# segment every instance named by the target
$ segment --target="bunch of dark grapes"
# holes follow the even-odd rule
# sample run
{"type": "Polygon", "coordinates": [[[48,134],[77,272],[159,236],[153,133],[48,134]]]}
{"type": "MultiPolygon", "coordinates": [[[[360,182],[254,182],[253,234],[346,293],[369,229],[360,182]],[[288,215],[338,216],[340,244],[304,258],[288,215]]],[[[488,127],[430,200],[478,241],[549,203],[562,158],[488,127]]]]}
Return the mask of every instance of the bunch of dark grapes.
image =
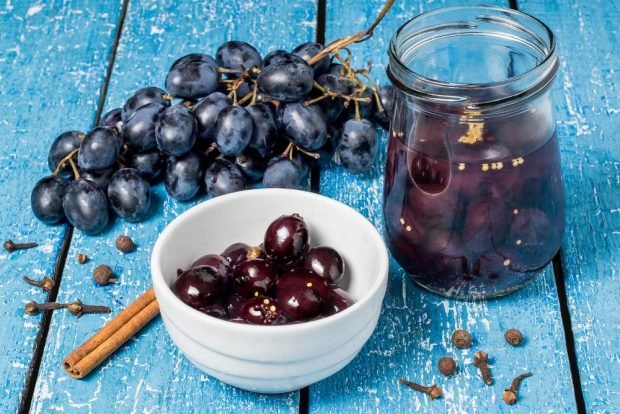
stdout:
{"type": "Polygon", "coordinates": [[[121,107],[104,114],[98,127],[87,133],[68,131],[55,138],[49,152],[48,161],[51,174],[36,183],[31,196],[32,209],[37,218],[48,224],[61,223],[65,218],[83,233],[94,234],[104,231],[110,219],[110,213],[130,222],[141,222],[149,215],[151,199],[150,185],[163,178],[167,193],[176,200],[187,201],[204,191],[213,197],[241,190],[260,182],[266,187],[299,188],[310,168],[329,165],[332,160],[353,173],[365,173],[376,159],[378,141],[376,125],[386,128],[391,114],[392,87],[379,88],[370,80],[368,68],[356,70],[350,66],[350,53],[344,59],[339,49],[326,50],[319,43],[303,43],[290,52],[276,50],[263,57],[252,45],[237,40],[221,44],[214,57],[197,53],[184,56],[173,63],[165,79],[165,90],[151,86],[136,91],[121,107]]]}

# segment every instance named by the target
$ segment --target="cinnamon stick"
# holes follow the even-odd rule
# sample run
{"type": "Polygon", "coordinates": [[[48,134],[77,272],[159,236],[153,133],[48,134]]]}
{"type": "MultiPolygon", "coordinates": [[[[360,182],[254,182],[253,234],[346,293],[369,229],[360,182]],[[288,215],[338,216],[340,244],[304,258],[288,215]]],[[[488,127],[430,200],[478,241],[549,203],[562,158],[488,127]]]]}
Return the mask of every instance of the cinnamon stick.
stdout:
{"type": "Polygon", "coordinates": [[[151,288],[127,307],[99,331],[66,357],[63,363],[64,370],[73,378],[80,379],[87,375],[129,339],[138,332],[159,313],[159,305],[151,288]]]}

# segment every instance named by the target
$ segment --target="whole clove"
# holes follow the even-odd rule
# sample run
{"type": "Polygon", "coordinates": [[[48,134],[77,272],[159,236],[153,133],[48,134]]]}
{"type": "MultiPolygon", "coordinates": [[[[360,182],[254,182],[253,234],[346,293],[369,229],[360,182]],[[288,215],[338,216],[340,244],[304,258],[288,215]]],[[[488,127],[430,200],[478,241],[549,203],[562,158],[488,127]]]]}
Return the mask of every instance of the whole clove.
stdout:
{"type": "Polygon", "coordinates": [[[30,285],[38,287],[41,287],[44,292],[50,291],[55,285],[55,281],[49,277],[45,276],[42,280],[38,281],[30,278],[24,275],[23,280],[30,285]]]}
{"type": "Polygon", "coordinates": [[[110,313],[111,309],[107,306],[93,305],[88,305],[84,304],[78,299],[71,303],[64,305],[70,313],[74,315],[79,318],[85,314],[100,313],[110,313]]]}
{"type": "Polygon", "coordinates": [[[42,311],[59,309],[64,307],[64,305],[59,303],[54,302],[38,303],[31,301],[24,306],[24,310],[27,314],[32,315],[36,315],[42,311]]]}
{"type": "Polygon", "coordinates": [[[532,376],[532,372],[527,372],[520,375],[513,379],[510,388],[504,390],[503,396],[503,400],[506,404],[511,405],[516,404],[517,400],[518,389],[521,381],[524,379],[532,376]]]}
{"type": "Polygon", "coordinates": [[[474,355],[474,363],[473,361],[474,366],[478,367],[483,381],[487,385],[491,385],[493,382],[492,376],[488,366],[488,362],[489,358],[487,353],[483,351],[477,351],[474,355]]]}
{"type": "Polygon", "coordinates": [[[6,241],[5,241],[3,245],[4,249],[8,252],[11,253],[18,250],[21,250],[33,248],[38,246],[38,244],[36,243],[16,243],[12,240],[10,239],[6,241]]]}
{"type": "Polygon", "coordinates": [[[443,394],[442,390],[435,384],[431,386],[423,386],[414,382],[408,381],[400,377],[399,382],[415,390],[423,393],[428,395],[432,400],[441,397],[443,394]]]}

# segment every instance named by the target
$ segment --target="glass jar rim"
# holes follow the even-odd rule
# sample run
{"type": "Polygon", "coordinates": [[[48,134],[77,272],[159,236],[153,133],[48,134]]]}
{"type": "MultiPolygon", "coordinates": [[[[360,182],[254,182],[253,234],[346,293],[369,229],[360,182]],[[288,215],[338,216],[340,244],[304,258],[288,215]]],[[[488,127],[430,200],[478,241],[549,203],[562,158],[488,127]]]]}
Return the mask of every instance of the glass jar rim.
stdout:
{"type": "MultiPolygon", "coordinates": [[[[559,64],[556,52],[556,41],[555,36],[551,30],[544,22],[533,16],[517,10],[497,6],[475,5],[453,6],[443,7],[422,13],[409,20],[399,27],[392,37],[388,51],[389,61],[387,72],[390,79],[396,88],[430,102],[439,102],[445,104],[455,103],[460,104],[469,103],[476,107],[482,107],[488,105],[497,105],[534,94],[544,88],[553,80],[559,64]],[[496,23],[500,23],[533,35],[545,45],[544,56],[540,62],[522,73],[502,80],[483,83],[461,83],[444,81],[428,77],[416,72],[408,67],[401,59],[402,51],[399,50],[399,43],[404,32],[413,25],[428,17],[460,11],[458,10],[486,12],[497,15],[485,16],[476,16],[477,20],[483,17],[496,23]],[[470,93],[474,90],[481,91],[508,86],[517,86],[513,94],[489,101],[471,99],[470,93]],[[521,25],[510,23],[505,19],[499,18],[499,13],[504,15],[509,14],[535,25],[544,32],[547,38],[542,39],[531,31],[521,25]]],[[[463,21],[454,22],[453,26],[457,24],[463,28],[474,28],[475,24],[463,21]]]]}

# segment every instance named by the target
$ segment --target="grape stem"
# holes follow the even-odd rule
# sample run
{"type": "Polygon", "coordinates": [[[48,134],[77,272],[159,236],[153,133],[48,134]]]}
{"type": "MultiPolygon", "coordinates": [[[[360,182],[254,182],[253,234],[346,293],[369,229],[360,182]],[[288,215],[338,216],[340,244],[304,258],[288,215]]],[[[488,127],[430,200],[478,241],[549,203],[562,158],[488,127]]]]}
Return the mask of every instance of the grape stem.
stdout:
{"type": "Polygon", "coordinates": [[[77,168],[72,158],[68,158],[70,159],[68,160],[70,164],[74,174],[75,180],[80,180],[81,178],[81,177],[77,168]]]}
{"type": "Polygon", "coordinates": [[[60,161],[57,166],[52,175],[57,177],[59,173],[61,168],[64,167],[65,163],[73,157],[79,150],[80,149],[75,149],[68,154],[62,159],[60,161]]]}
{"type": "Polygon", "coordinates": [[[375,28],[387,13],[392,6],[395,0],[388,0],[375,20],[368,29],[353,35],[340,39],[335,40],[329,44],[322,50],[308,61],[308,65],[312,65],[319,61],[330,53],[335,52],[340,49],[343,48],[352,43],[365,41],[371,37],[375,28]]]}

